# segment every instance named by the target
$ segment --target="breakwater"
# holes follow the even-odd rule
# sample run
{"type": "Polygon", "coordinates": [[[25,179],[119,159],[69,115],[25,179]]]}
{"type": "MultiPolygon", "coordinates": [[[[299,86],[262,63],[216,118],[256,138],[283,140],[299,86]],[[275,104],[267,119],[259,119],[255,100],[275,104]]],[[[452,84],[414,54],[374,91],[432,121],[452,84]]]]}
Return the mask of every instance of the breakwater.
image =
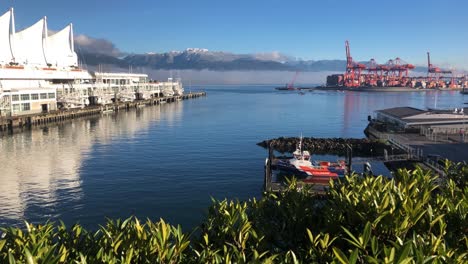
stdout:
{"type": "Polygon", "coordinates": [[[181,100],[185,100],[199,97],[206,96],[206,92],[196,92],[177,96],[154,98],[143,100],[138,100],[130,102],[118,102],[111,104],[95,106],[89,106],[84,108],[53,111],[46,113],[41,113],[26,115],[7,117],[0,117],[0,136],[5,134],[19,132],[24,129],[28,129],[32,127],[44,125],[88,116],[97,115],[102,113],[124,111],[134,108],[145,106],[157,105],[163,103],[172,103],[181,100]]]}
{"type": "MultiPolygon", "coordinates": [[[[309,151],[313,154],[329,154],[341,156],[345,156],[347,152],[348,146],[351,147],[354,156],[366,157],[379,156],[384,155],[384,150],[387,150],[388,153],[401,154],[405,152],[395,149],[381,141],[368,139],[364,138],[360,139],[354,138],[321,138],[307,137],[303,139],[303,149],[309,151]]],[[[257,143],[257,145],[266,148],[271,145],[274,150],[283,153],[292,153],[296,148],[300,138],[290,137],[279,137],[279,138],[267,140],[257,143]]]]}

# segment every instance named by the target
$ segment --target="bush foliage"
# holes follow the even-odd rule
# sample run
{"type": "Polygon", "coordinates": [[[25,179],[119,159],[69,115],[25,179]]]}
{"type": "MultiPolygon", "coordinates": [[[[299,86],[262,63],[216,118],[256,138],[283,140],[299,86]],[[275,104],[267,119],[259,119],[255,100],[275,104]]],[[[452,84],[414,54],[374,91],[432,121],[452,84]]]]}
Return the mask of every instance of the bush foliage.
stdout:
{"type": "Polygon", "coordinates": [[[204,221],[192,234],[184,233],[180,226],[172,226],[161,220],[155,222],[148,220],[144,223],[133,217],[123,220],[110,220],[95,232],[91,232],[78,225],[67,228],[63,223],[38,225],[27,224],[24,229],[11,227],[1,229],[0,246],[0,263],[230,263],[468,263],[468,188],[466,184],[468,175],[468,165],[447,163],[446,179],[442,180],[418,168],[413,171],[399,170],[391,180],[381,176],[365,178],[354,175],[332,183],[326,197],[313,194],[306,187],[298,191],[294,179],[286,191],[281,193],[267,193],[259,200],[240,201],[214,200],[204,221]]]}

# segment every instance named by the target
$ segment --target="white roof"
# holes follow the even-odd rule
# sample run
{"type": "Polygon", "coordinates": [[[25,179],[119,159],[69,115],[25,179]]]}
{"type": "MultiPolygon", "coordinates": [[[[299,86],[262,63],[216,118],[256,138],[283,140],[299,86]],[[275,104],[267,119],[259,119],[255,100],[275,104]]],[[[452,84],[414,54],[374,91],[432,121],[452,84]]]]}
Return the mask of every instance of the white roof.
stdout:
{"type": "Polygon", "coordinates": [[[52,35],[46,37],[47,49],[46,56],[47,62],[57,67],[62,66],[64,67],[69,66],[77,66],[77,56],[75,52],[74,52],[72,24],[69,25],[52,35]]]}
{"type": "Polygon", "coordinates": [[[37,22],[31,26],[21,31],[14,34],[13,54],[16,62],[21,64],[38,65],[47,65],[44,52],[45,48],[44,46],[45,41],[44,37],[46,29],[46,18],[44,17],[37,22]]]}
{"type": "Polygon", "coordinates": [[[1,16],[0,17],[0,64],[6,64],[12,61],[13,58],[11,50],[10,41],[10,24],[12,11],[10,8],[10,10],[1,16]]]}
{"type": "Polygon", "coordinates": [[[78,65],[77,55],[74,51],[73,29],[71,24],[48,37],[47,19],[45,17],[29,27],[15,33],[14,13],[12,8],[0,17],[0,65],[5,65],[14,62],[23,65],[27,65],[43,67],[48,67],[48,63],[57,68],[61,68],[78,65]]]}

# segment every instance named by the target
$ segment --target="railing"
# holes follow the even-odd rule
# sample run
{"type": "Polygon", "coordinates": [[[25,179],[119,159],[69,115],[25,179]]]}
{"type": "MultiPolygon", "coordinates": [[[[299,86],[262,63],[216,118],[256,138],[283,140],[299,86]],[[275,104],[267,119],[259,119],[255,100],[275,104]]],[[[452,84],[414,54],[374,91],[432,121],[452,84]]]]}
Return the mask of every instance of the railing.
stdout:
{"type": "Polygon", "coordinates": [[[369,133],[378,138],[379,139],[388,140],[389,137],[388,134],[380,132],[372,127],[370,126],[367,127],[369,133]]]}
{"type": "Polygon", "coordinates": [[[445,172],[445,167],[441,165],[436,161],[431,159],[427,159],[427,157],[423,162],[424,164],[432,169],[438,173],[443,177],[447,176],[446,175],[445,172]]]}
{"type": "Polygon", "coordinates": [[[422,128],[420,134],[425,136],[427,139],[435,142],[440,141],[452,141],[454,140],[453,136],[457,136],[457,134],[460,138],[459,142],[460,141],[464,141],[466,137],[467,139],[468,137],[468,118],[466,124],[461,124],[455,127],[451,126],[452,127],[434,127],[422,128]]]}

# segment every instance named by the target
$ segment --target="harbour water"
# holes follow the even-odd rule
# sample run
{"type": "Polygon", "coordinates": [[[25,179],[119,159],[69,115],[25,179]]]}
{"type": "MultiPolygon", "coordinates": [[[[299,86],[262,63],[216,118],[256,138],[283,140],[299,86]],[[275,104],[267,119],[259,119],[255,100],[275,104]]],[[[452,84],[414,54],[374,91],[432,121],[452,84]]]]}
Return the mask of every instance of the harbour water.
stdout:
{"type": "Polygon", "coordinates": [[[5,137],[0,138],[0,226],[11,225],[22,225],[23,221],[41,222],[60,219],[69,224],[77,222],[91,228],[97,228],[107,218],[123,218],[133,215],[143,218],[159,219],[163,218],[173,224],[180,224],[187,228],[197,225],[205,214],[211,197],[219,198],[244,199],[261,196],[263,179],[263,164],[267,151],[255,145],[261,140],[283,136],[330,137],[364,137],[363,130],[367,123],[367,116],[377,109],[399,106],[442,108],[453,108],[462,106],[468,99],[457,92],[371,93],[324,91],[307,92],[303,95],[293,92],[273,90],[273,86],[213,86],[204,88],[207,92],[207,97],[136,109],[130,111],[70,121],[5,137]]]}

